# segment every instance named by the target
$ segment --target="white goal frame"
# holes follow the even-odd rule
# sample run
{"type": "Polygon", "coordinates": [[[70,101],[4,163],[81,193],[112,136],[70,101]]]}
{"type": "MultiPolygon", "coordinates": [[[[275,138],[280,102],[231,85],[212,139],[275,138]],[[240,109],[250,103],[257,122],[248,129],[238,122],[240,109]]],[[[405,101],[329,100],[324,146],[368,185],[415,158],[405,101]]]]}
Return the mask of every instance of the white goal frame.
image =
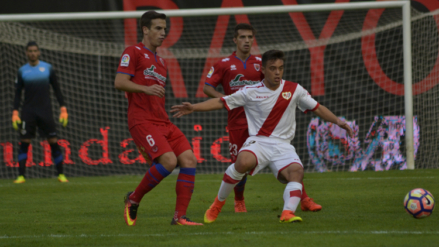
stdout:
{"type": "MultiPolygon", "coordinates": [[[[307,4],[283,6],[246,7],[226,8],[214,8],[194,9],[172,10],[165,10],[161,11],[169,17],[188,17],[214,15],[229,15],[250,14],[273,13],[300,12],[311,12],[341,10],[355,10],[370,9],[393,8],[401,8],[402,12],[403,46],[404,89],[405,115],[405,119],[413,119],[413,101],[412,84],[411,23],[410,0],[396,0],[392,1],[368,2],[343,3],[321,4],[307,4]]],[[[23,21],[43,21],[66,20],[84,20],[138,18],[146,11],[141,11],[121,11],[99,12],[73,13],[35,14],[8,14],[0,15],[0,22],[23,21]]],[[[413,121],[405,121],[406,125],[406,132],[405,136],[407,169],[414,170],[414,144],[413,121]]]]}

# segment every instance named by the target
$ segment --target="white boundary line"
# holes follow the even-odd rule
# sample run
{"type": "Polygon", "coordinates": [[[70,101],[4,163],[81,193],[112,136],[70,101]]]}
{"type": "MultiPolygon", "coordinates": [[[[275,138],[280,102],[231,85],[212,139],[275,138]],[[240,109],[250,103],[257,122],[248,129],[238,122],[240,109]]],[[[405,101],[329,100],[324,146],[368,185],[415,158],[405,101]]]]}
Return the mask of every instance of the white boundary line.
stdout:
{"type": "Polygon", "coordinates": [[[353,234],[368,235],[391,235],[389,234],[405,235],[409,234],[414,235],[439,235],[439,231],[357,231],[353,231],[292,231],[282,232],[284,231],[276,232],[259,231],[241,232],[205,232],[179,233],[153,234],[113,234],[115,235],[101,234],[96,235],[86,234],[71,235],[61,234],[52,234],[32,235],[14,236],[10,236],[6,235],[0,236],[0,240],[7,239],[15,239],[26,238],[30,239],[45,238],[101,238],[124,237],[157,237],[180,236],[185,236],[190,235],[194,236],[211,235],[236,235],[280,235],[303,234],[344,234],[349,235],[353,234]]]}

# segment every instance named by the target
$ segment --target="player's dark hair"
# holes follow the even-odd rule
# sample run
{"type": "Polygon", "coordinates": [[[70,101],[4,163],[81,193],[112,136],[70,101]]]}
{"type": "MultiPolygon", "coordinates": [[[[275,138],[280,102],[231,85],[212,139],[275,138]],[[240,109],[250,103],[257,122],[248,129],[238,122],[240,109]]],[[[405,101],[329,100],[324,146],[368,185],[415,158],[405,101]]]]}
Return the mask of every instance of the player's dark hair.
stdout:
{"type": "Polygon", "coordinates": [[[234,38],[237,38],[239,34],[238,31],[239,30],[248,30],[252,31],[254,37],[256,35],[256,31],[250,24],[244,23],[240,23],[236,25],[234,31],[234,38]]]}
{"type": "Polygon", "coordinates": [[[34,46],[36,46],[39,50],[39,47],[37,43],[35,42],[37,41],[29,41],[26,46],[26,51],[29,47],[34,46]]]}
{"type": "Polygon", "coordinates": [[[153,11],[148,11],[144,13],[139,21],[139,27],[142,34],[143,34],[143,28],[144,26],[150,29],[152,24],[152,20],[157,19],[162,19],[166,20],[166,15],[162,13],[158,13],[158,12],[151,10],[153,11]]]}
{"type": "Polygon", "coordinates": [[[277,50],[270,50],[266,52],[262,55],[262,66],[264,66],[265,67],[268,61],[272,60],[276,60],[280,59],[284,61],[285,63],[285,56],[283,51],[277,50]]]}

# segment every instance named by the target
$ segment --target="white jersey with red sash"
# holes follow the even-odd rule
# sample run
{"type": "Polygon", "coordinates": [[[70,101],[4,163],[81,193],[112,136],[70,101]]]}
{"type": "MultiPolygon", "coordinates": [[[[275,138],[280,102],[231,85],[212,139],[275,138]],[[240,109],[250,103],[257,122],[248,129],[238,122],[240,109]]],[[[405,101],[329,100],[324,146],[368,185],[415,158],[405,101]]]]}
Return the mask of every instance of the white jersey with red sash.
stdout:
{"type": "Polygon", "coordinates": [[[304,112],[316,110],[319,105],[304,88],[297,83],[282,80],[279,87],[273,91],[265,86],[264,81],[254,85],[245,87],[231,95],[221,98],[225,106],[229,110],[243,106],[246,114],[250,136],[262,136],[273,137],[289,141],[292,141],[295,135],[296,125],[295,116],[297,107],[304,112]]]}

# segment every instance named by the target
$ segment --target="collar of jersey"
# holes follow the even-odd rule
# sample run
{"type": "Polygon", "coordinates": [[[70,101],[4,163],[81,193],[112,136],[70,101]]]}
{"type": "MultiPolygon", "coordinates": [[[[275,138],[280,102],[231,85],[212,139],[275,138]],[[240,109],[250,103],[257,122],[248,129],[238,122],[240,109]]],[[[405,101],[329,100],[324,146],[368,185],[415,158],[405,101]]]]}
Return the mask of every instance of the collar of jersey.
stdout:
{"type": "Polygon", "coordinates": [[[154,54],[155,61],[157,62],[157,52],[153,52],[142,43],[143,47],[147,50],[153,54],[154,54]]]}
{"type": "MultiPolygon", "coordinates": [[[[149,51],[155,55],[157,54],[157,52],[153,52],[148,48],[144,45],[143,46],[144,48],[149,51]]],[[[142,42],[142,44],[143,44],[143,43],[142,42]]]]}
{"type": "Polygon", "coordinates": [[[242,61],[238,56],[237,58],[236,51],[233,52],[234,57],[243,63],[244,67],[245,70],[246,68],[246,63],[252,55],[250,54],[245,61],[242,61]]]}

